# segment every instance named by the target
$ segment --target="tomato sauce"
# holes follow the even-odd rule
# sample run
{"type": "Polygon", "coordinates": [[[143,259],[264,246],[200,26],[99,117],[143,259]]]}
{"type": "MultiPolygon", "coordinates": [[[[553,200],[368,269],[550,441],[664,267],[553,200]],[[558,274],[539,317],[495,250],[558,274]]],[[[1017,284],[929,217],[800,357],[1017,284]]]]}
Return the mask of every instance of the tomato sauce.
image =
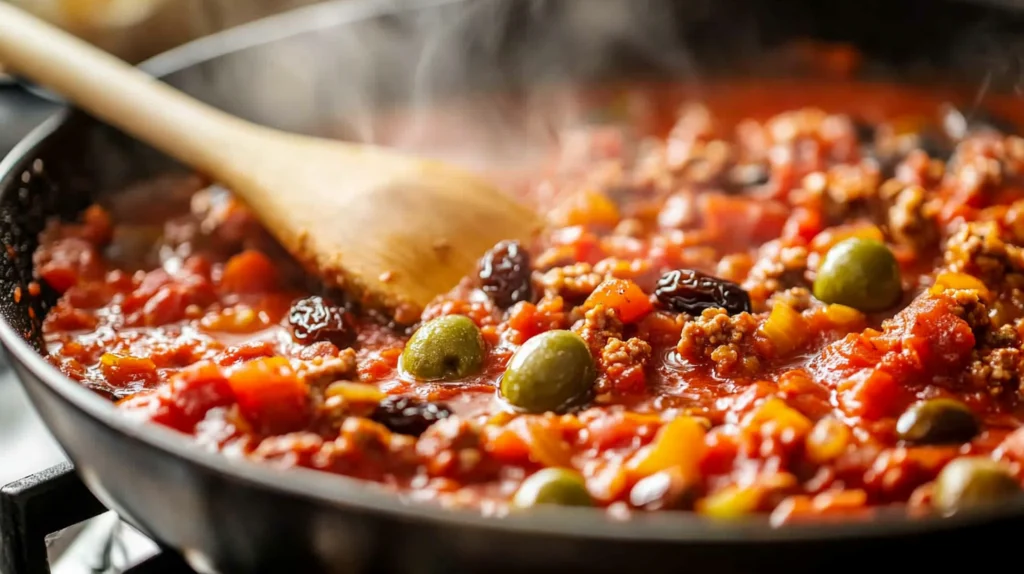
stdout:
{"type": "MultiPolygon", "coordinates": [[[[813,516],[862,517],[887,504],[944,512],[1020,491],[1024,458],[1021,399],[1024,364],[1024,142],[1005,118],[1013,102],[994,99],[984,112],[950,106],[970,101],[968,92],[868,84],[766,82],[709,87],[637,86],[595,92],[590,103],[618,117],[566,131],[554,161],[516,181],[523,198],[548,215],[548,228],[536,245],[499,244],[482,259],[480,270],[423,310],[421,325],[448,314],[468,317],[482,340],[479,363],[442,380],[424,380],[398,366],[412,331],[386,324],[310,281],[229,192],[192,177],[161,181],[176,192],[158,218],[126,208],[130,195],[88,209],[77,222],[50,222],[35,256],[38,278],[62,294],[43,324],[50,361],[66,375],[115,401],[125,415],[165,425],[212,449],[284,467],[306,467],[375,481],[407,497],[495,513],[555,500],[528,490],[541,469],[561,469],[559,492],[619,513],[677,509],[725,519],[765,511],[776,525],[813,516]],[[585,345],[594,374],[583,394],[545,413],[510,403],[502,382],[515,354],[530,339],[552,331],[569,331],[585,345]],[[840,258],[838,244],[873,250],[840,258]],[[957,458],[974,464],[970,474],[951,466],[957,458]]],[[[19,290],[19,297],[38,296],[37,288],[19,290]]]]}

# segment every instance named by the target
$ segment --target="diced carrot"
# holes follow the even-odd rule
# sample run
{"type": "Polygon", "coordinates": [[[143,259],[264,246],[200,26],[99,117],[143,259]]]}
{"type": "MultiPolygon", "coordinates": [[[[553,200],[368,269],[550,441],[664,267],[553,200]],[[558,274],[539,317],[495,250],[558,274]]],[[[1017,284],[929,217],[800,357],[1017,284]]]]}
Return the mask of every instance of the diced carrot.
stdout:
{"type": "Polygon", "coordinates": [[[384,399],[387,395],[380,390],[377,386],[368,384],[348,381],[335,381],[326,387],[323,394],[327,397],[341,397],[348,403],[356,404],[363,403],[377,403],[384,399]]]}
{"type": "Polygon", "coordinates": [[[849,428],[836,418],[826,417],[818,421],[806,438],[805,443],[806,451],[810,460],[820,464],[833,460],[843,453],[851,442],[852,434],[849,428]]]}
{"type": "Polygon", "coordinates": [[[628,473],[621,465],[612,463],[601,466],[596,471],[589,473],[586,479],[588,491],[597,499],[606,503],[610,503],[623,497],[627,488],[630,484],[628,473]]]}
{"type": "Polygon", "coordinates": [[[237,293],[260,293],[274,290],[278,285],[278,273],[273,263],[266,255],[259,251],[249,249],[232,257],[225,263],[220,285],[224,290],[237,293]]]}
{"type": "Polygon", "coordinates": [[[697,502],[697,511],[712,518],[727,520],[736,519],[750,514],[757,510],[765,494],[764,489],[755,486],[743,487],[736,485],[730,485],[697,502]]]}
{"type": "Polygon", "coordinates": [[[522,463],[528,461],[530,456],[530,449],[528,445],[514,428],[508,426],[502,427],[496,427],[488,425],[485,429],[484,436],[484,449],[497,460],[508,463],[522,463]]]}
{"type": "Polygon", "coordinates": [[[945,272],[939,274],[936,278],[933,286],[929,289],[929,293],[935,295],[939,294],[948,289],[968,289],[978,291],[980,296],[986,299],[990,297],[990,293],[987,287],[981,280],[971,275],[961,273],[945,272]]]}
{"type": "Polygon", "coordinates": [[[585,190],[569,197],[553,211],[551,218],[557,225],[562,226],[584,225],[588,226],[613,227],[619,222],[620,216],[618,209],[614,202],[602,193],[594,190],[585,190]]]}
{"type": "Polygon", "coordinates": [[[124,386],[130,383],[137,382],[147,383],[157,381],[156,365],[149,357],[139,357],[110,353],[104,353],[100,359],[100,366],[107,381],[111,384],[118,386],[124,386]]]}
{"type": "Polygon", "coordinates": [[[237,366],[229,373],[228,382],[236,397],[242,416],[256,428],[267,434],[282,434],[302,428],[309,419],[308,389],[305,383],[299,378],[286,358],[281,357],[267,357],[255,359],[237,366]]]}
{"type": "Polygon", "coordinates": [[[824,309],[824,314],[831,324],[838,328],[842,328],[846,330],[857,330],[861,328],[866,320],[865,316],[861,311],[845,305],[837,304],[830,304],[824,309]]]}
{"type": "Polygon", "coordinates": [[[572,468],[571,459],[572,453],[568,443],[564,441],[559,429],[546,420],[535,417],[521,417],[511,422],[508,427],[514,430],[528,447],[530,460],[547,467],[559,467],[572,468]]]}
{"type": "Polygon", "coordinates": [[[585,307],[592,308],[597,305],[604,305],[609,308],[615,309],[621,321],[625,323],[631,323],[641,318],[651,311],[653,307],[648,295],[637,285],[631,281],[620,279],[607,279],[594,290],[585,303],[585,307]]]}
{"type": "Polygon", "coordinates": [[[784,431],[792,433],[795,437],[804,437],[812,428],[812,423],[807,417],[787,404],[785,400],[775,397],[766,400],[744,418],[740,425],[743,430],[752,434],[764,434],[768,427],[780,433],[784,431]]]}
{"type": "Polygon", "coordinates": [[[706,449],[705,440],[706,430],[698,419],[684,416],[674,419],[661,428],[651,444],[637,451],[627,464],[627,469],[636,480],[670,468],[678,469],[687,480],[696,480],[699,476],[700,463],[706,449]]]}
{"type": "Polygon", "coordinates": [[[833,246],[846,239],[855,238],[873,239],[879,241],[884,241],[884,235],[879,227],[871,223],[863,222],[861,223],[850,223],[828,228],[815,236],[810,243],[811,251],[820,254],[824,254],[833,246]]]}
{"type": "Polygon", "coordinates": [[[245,305],[232,306],[204,316],[199,323],[204,330],[237,334],[244,334],[256,332],[267,327],[269,322],[267,315],[245,305]]]}
{"type": "Polygon", "coordinates": [[[776,355],[780,357],[788,355],[806,342],[809,336],[808,326],[802,315],[785,303],[779,302],[774,305],[768,318],[759,328],[760,333],[768,339],[771,343],[776,355]]]}

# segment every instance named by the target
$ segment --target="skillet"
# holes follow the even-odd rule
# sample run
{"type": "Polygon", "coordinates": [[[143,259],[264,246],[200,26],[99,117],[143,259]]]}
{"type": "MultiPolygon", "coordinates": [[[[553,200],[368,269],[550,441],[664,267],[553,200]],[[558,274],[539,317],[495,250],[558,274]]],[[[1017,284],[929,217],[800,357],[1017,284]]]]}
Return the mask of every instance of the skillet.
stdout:
{"type": "MultiPolygon", "coordinates": [[[[280,471],[202,451],[183,437],[155,425],[140,425],[121,416],[109,402],[65,378],[41,356],[40,322],[54,294],[15,303],[13,291],[32,280],[31,254],[47,217],[71,217],[102,194],[182,168],[76,111],[65,111],[36,130],[0,163],[0,237],[7,248],[0,256],[0,337],[35,407],[98,498],[152,538],[179,552],[201,572],[315,572],[610,571],[709,569],[719,572],[842,570],[900,563],[950,566],[959,559],[937,549],[963,547],[967,536],[996,549],[1024,524],[1024,503],[947,518],[908,518],[895,509],[869,521],[772,527],[762,518],[711,524],[692,515],[668,513],[638,516],[626,522],[584,510],[561,509],[499,520],[407,503],[358,481],[301,470],[280,471]]],[[[721,1],[665,2],[626,0],[381,2],[369,0],[341,0],[289,13],[191,43],[147,62],[144,68],[183,90],[248,119],[297,132],[368,137],[351,118],[389,106],[430,106],[462,94],[529,93],[529,88],[559,79],[583,86],[609,81],[660,78],[692,81],[739,75],[790,73],[784,62],[750,68],[774,47],[794,38],[812,37],[855,44],[867,56],[866,79],[892,79],[923,84],[945,78],[995,91],[1012,89],[1018,75],[1014,27],[1023,21],[1011,7],[921,0],[904,2],[721,1]],[[614,18],[583,18],[598,1],[614,18]],[[531,47],[546,46],[541,58],[531,47]]],[[[968,559],[976,566],[995,554],[973,549],[968,559]]]]}

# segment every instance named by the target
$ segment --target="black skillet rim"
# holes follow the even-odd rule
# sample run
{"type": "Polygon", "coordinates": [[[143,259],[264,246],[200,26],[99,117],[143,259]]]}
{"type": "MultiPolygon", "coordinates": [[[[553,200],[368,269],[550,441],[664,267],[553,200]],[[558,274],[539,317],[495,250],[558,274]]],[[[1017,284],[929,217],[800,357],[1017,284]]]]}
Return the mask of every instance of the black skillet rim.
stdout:
{"type": "MultiPolygon", "coordinates": [[[[158,425],[134,422],[120,415],[112,403],[64,376],[31,347],[6,321],[0,321],[0,341],[8,354],[64,400],[130,439],[145,443],[225,477],[322,505],[356,508],[411,521],[512,533],[521,533],[642,543],[727,543],[808,542],[852,538],[918,534],[1024,517],[1024,496],[999,506],[949,516],[910,517],[901,509],[881,509],[873,519],[842,522],[824,521],[772,527],[763,515],[727,522],[718,522],[685,512],[636,513],[628,520],[614,519],[601,510],[555,509],[497,518],[484,516],[472,510],[447,510],[431,504],[409,502],[360,480],[306,469],[277,470],[271,467],[200,450],[184,436],[158,425]]],[[[140,66],[158,78],[227,53],[339,25],[386,15],[397,10],[427,9],[464,0],[429,0],[408,6],[380,0],[335,0],[278,14],[188,43],[149,59],[140,66]]],[[[79,111],[63,109],[30,133],[0,161],[0,183],[14,181],[16,169],[79,111]]],[[[14,193],[14,186],[9,186],[0,193],[14,193]]]]}

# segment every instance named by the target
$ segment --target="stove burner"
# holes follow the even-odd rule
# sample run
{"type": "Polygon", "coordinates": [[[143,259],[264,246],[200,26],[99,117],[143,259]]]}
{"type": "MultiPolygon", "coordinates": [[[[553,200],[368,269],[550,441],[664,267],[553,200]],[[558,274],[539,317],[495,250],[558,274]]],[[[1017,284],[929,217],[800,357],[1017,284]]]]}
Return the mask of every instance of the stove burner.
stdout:
{"type": "MultiPolygon", "coordinates": [[[[0,572],[7,574],[46,574],[51,572],[46,548],[64,529],[107,512],[106,508],[90,493],[78,477],[70,463],[65,462],[11,483],[0,489],[0,572]]],[[[102,550],[104,563],[92,571],[113,574],[194,574],[181,557],[172,551],[162,549],[158,554],[127,568],[117,568],[110,559],[119,532],[115,526],[102,550]]]]}

